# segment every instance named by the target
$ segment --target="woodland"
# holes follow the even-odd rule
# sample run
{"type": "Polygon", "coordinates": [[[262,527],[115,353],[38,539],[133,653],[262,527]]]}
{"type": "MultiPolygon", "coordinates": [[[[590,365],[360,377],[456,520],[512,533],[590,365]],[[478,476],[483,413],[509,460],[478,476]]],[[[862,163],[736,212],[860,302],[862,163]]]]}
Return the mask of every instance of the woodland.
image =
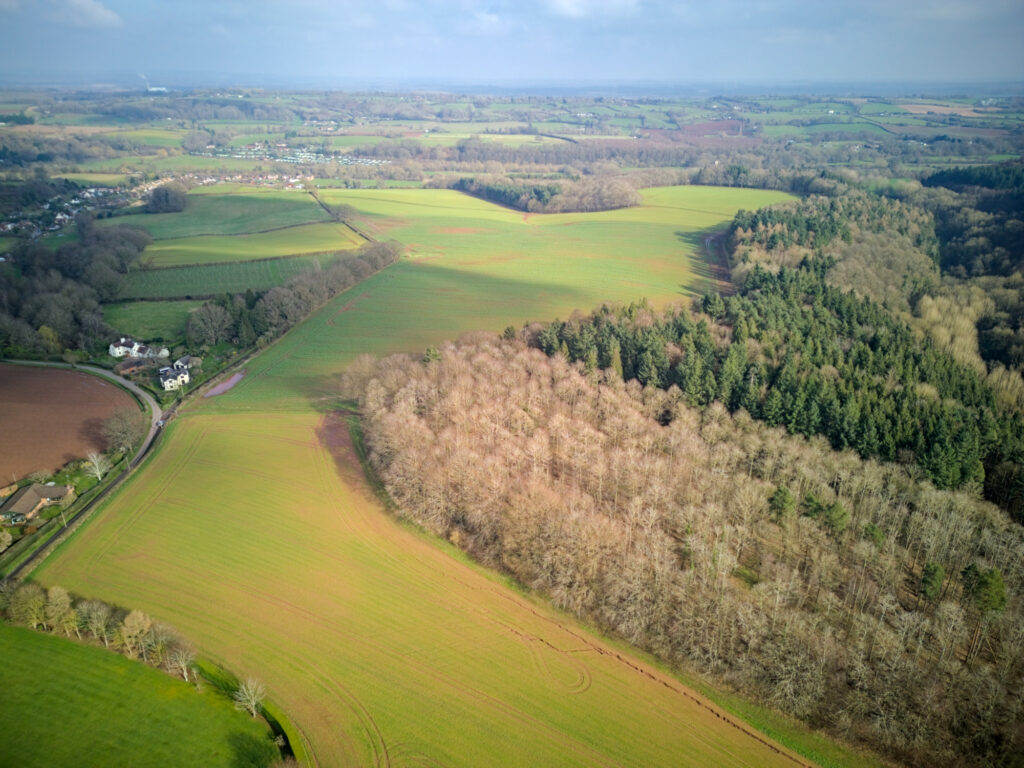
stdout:
{"type": "Polygon", "coordinates": [[[347,393],[359,400],[369,459],[395,509],[569,611],[673,664],[694,667],[736,690],[908,765],[1013,765],[1021,761],[1018,735],[1024,701],[1024,624],[1019,597],[1024,586],[1024,437],[1019,360],[1013,356],[1021,262],[1017,172],[941,177],[962,189],[912,184],[894,194],[875,193],[847,178],[820,176],[819,194],[760,211],[740,211],[726,236],[736,293],[712,293],[659,313],[642,301],[494,334],[472,334],[422,355],[360,360],[347,374],[347,393]]]}

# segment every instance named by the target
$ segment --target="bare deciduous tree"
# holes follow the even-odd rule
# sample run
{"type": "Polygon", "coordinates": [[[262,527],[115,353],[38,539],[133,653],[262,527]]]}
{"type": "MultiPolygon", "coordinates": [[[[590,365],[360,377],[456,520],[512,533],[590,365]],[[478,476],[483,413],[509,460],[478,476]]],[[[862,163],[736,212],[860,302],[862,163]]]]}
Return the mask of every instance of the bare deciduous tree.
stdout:
{"type": "Polygon", "coordinates": [[[92,636],[96,640],[102,641],[105,647],[109,647],[109,635],[112,611],[108,605],[98,600],[87,600],[80,603],[76,608],[80,623],[92,636]]]}
{"type": "Polygon", "coordinates": [[[167,662],[168,668],[176,674],[180,674],[184,681],[189,682],[190,678],[190,673],[194,665],[196,656],[194,650],[186,644],[180,642],[172,646],[167,656],[167,662]]]}
{"type": "Polygon", "coordinates": [[[247,678],[245,681],[241,682],[233,695],[234,700],[237,708],[248,711],[253,718],[261,711],[266,692],[264,684],[260,681],[254,678],[247,678]]]}
{"type": "Polygon", "coordinates": [[[146,646],[145,637],[152,627],[152,621],[144,612],[137,610],[132,610],[125,618],[119,631],[120,641],[126,655],[134,659],[141,655],[145,659],[146,646]]]}
{"type": "Polygon", "coordinates": [[[86,471],[89,476],[93,477],[100,482],[110,469],[111,465],[109,460],[104,453],[93,451],[87,454],[86,461],[86,471]]]}
{"type": "Polygon", "coordinates": [[[103,423],[103,432],[110,449],[123,453],[129,452],[145,433],[145,417],[138,409],[129,408],[117,411],[103,423]]]}

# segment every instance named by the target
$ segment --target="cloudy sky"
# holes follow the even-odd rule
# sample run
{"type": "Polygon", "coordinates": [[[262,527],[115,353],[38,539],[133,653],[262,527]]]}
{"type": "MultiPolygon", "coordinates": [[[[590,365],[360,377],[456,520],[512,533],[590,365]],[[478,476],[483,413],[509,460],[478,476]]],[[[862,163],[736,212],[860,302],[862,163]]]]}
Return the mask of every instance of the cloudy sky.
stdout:
{"type": "Polygon", "coordinates": [[[1024,0],[0,0],[0,81],[127,79],[144,72],[151,81],[258,85],[261,77],[271,84],[358,86],[389,81],[513,85],[517,83],[739,82],[748,83],[825,82],[955,82],[1024,80],[1024,0]]]}

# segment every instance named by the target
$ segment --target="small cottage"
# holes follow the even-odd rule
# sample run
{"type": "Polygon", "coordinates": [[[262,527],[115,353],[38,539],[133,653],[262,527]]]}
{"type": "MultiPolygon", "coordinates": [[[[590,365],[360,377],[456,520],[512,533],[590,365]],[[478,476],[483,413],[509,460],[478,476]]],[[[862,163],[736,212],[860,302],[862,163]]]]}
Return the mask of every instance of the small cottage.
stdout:
{"type": "Polygon", "coordinates": [[[66,499],[73,498],[74,491],[73,486],[32,484],[23,488],[12,495],[0,510],[0,521],[9,524],[17,524],[31,519],[44,507],[61,502],[66,499]]]}

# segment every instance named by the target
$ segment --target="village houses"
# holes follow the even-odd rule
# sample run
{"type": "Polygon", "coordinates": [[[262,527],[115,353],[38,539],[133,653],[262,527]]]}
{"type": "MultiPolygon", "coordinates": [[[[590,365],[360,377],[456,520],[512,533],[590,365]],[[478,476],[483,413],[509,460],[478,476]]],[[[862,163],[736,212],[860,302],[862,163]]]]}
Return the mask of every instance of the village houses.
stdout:
{"type": "Polygon", "coordinates": [[[142,342],[134,340],[129,337],[121,336],[109,345],[108,351],[111,356],[118,358],[126,357],[135,358],[165,358],[169,357],[170,352],[165,346],[158,349],[149,346],[142,342]]]}

